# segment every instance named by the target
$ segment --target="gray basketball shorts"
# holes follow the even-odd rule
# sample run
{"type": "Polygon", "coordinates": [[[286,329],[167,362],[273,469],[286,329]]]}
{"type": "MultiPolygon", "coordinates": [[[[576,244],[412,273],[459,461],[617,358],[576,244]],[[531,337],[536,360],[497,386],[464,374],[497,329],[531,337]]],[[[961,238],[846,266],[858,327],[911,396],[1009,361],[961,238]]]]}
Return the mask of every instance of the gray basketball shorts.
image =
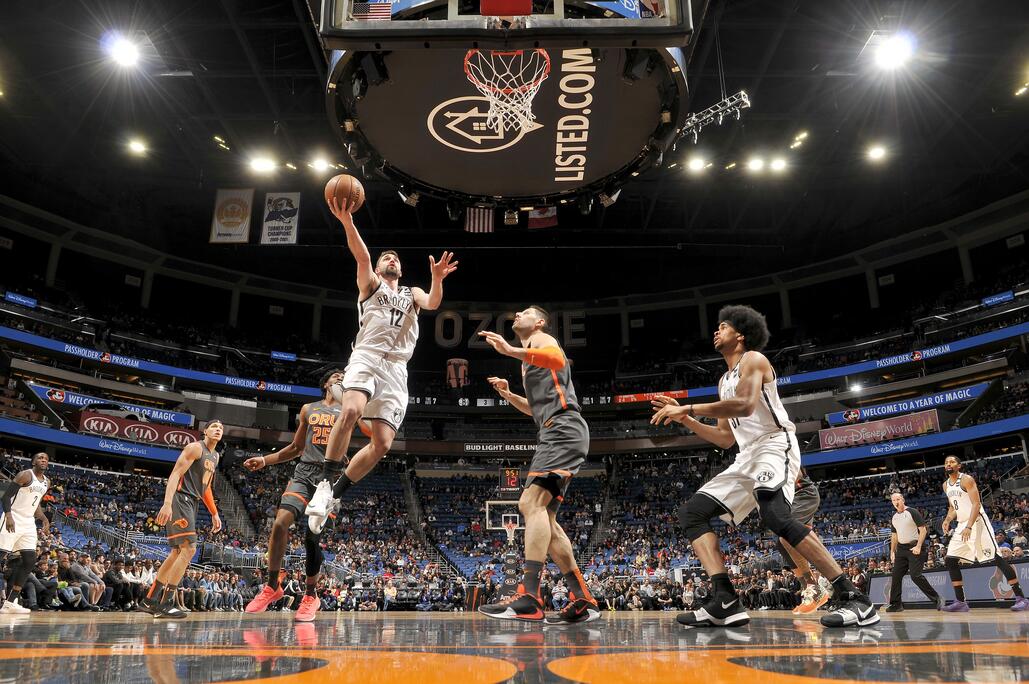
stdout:
{"type": "Polygon", "coordinates": [[[586,459],[589,449],[589,432],[587,424],[578,411],[569,410],[557,414],[546,421],[539,431],[537,447],[530,463],[526,486],[530,486],[535,480],[547,478],[556,480],[556,488],[549,486],[543,487],[554,493],[557,504],[562,501],[572,478],[579,470],[586,459]]]}
{"type": "Polygon", "coordinates": [[[793,516],[796,520],[809,527],[813,526],[814,518],[817,513],[820,506],[820,495],[816,486],[812,484],[795,490],[794,497],[791,508],[793,516]]]}

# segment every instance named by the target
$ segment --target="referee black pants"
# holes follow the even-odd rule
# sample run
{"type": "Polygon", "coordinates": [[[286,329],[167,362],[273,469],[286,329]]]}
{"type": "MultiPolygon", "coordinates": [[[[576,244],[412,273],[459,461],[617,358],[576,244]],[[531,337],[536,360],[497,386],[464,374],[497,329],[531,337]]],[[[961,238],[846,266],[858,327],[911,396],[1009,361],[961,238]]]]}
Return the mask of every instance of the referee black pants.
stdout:
{"type": "Polygon", "coordinates": [[[923,546],[923,553],[917,557],[911,551],[912,545],[898,544],[891,580],[890,605],[901,605],[902,587],[902,581],[905,575],[910,573],[911,579],[932,602],[938,601],[939,595],[921,572],[926,559],[926,547],[923,546]]]}

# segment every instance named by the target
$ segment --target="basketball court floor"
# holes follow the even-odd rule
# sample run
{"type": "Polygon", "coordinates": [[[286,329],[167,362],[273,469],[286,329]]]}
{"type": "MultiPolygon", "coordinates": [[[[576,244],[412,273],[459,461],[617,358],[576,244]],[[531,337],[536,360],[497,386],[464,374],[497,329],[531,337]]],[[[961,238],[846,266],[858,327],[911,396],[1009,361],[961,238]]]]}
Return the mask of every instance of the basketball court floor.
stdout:
{"type": "Polygon", "coordinates": [[[786,612],[757,613],[749,626],[730,630],[685,630],[674,621],[674,613],[606,613],[602,620],[574,627],[554,628],[497,621],[473,614],[322,614],[315,623],[294,624],[291,614],[197,614],[184,621],[156,621],[142,614],[0,616],[0,682],[50,682],[93,683],[265,681],[285,682],[419,682],[449,684],[500,682],[722,682],[755,683],[936,681],[941,682],[1008,682],[1029,680],[1029,615],[983,608],[960,617],[919,610],[885,618],[875,627],[824,631],[814,619],[796,620],[786,612]]]}

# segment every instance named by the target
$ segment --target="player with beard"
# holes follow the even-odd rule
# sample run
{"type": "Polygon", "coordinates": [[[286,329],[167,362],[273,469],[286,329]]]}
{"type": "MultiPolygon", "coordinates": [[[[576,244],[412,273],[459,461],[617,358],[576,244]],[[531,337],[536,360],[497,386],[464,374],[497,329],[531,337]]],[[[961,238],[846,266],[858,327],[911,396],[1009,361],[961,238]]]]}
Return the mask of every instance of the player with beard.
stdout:
{"type": "Polygon", "coordinates": [[[332,428],[326,448],[322,479],[306,508],[309,529],[318,534],[335,504],[352,485],[368,474],[387,453],[403,420],[408,403],[407,364],[413,353],[418,337],[418,314],[423,310],[436,310],[443,298],[443,280],[458,268],[451,252],[444,252],[438,262],[430,255],[431,290],[399,286],[402,270],[398,254],[391,250],[383,252],[373,266],[370,254],[356,227],[346,202],[339,204],[334,196],[330,201],[330,209],[344,227],[348,246],[357,264],[358,309],[360,326],[343,379],[329,388],[340,407],[340,415],[332,428]],[[369,443],[358,451],[348,463],[344,461],[354,427],[362,417],[371,422],[369,443]]]}
{"type": "Polygon", "coordinates": [[[948,535],[951,522],[957,519],[958,523],[948,546],[945,563],[951,578],[956,600],[941,609],[947,612],[967,612],[971,609],[965,599],[960,562],[983,563],[993,560],[1016,596],[1011,610],[1020,612],[1029,610],[1029,601],[1025,597],[1014,569],[1000,554],[990,521],[982,504],[979,491],[973,477],[961,472],[961,461],[956,455],[946,456],[944,466],[947,477],[942,486],[948,500],[948,512],[942,524],[943,533],[948,535]]]}
{"type": "Polygon", "coordinates": [[[732,464],[700,488],[679,510],[680,523],[712,583],[712,596],[701,608],[678,615],[678,622],[690,627],[745,625],[750,620],[729,579],[717,537],[709,522],[717,516],[730,524],[739,525],[756,507],[765,526],[786,542],[831,581],[834,588],[833,611],[820,619],[825,627],[869,626],[880,619],[870,600],[853,585],[813,531],[795,518],[791,510],[800,468],[800,452],[793,425],[779,397],[774,368],[760,351],[767,344],[769,333],[764,316],[748,306],[726,306],[718,313],[719,324],[713,339],[714,348],[724,357],[728,370],[718,382],[719,401],[681,406],[673,399],[661,396],[652,401],[655,413],[651,422],[662,426],[680,422],[703,439],[727,450],[738,444],[739,452],[732,464]],[[717,426],[704,424],[697,417],[717,418],[717,426]]]}
{"type": "Polygon", "coordinates": [[[550,315],[540,307],[532,306],[515,314],[513,330],[521,342],[520,348],[510,345],[503,336],[492,332],[479,333],[498,353],[520,360],[525,396],[513,394],[506,379],[494,377],[488,379],[498,394],[519,411],[532,417],[539,431],[538,443],[530,463],[527,482],[518,503],[525,527],[525,561],[523,579],[514,594],[496,603],[482,606],[478,610],[489,617],[527,621],[544,621],[540,581],[548,553],[562,573],[569,590],[567,605],[555,616],[546,618],[546,624],[567,624],[588,622],[601,617],[598,605],[591,594],[576,563],[570,541],[555,517],[572,478],[584,463],[589,449],[589,432],[576,397],[568,361],[556,340],[546,332],[550,315]]]}
{"type": "Polygon", "coordinates": [[[14,479],[5,483],[0,498],[3,508],[3,515],[0,524],[0,557],[11,558],[13,553],[20,555],[20,563],[12,565],[11,575],[0,613],[30,613],[29,609],[20,605],[17,600],[30,573],[35,569],[38,538],[35,519],[41,520],[43,535],[48,536],[50,524],[41,508],[41,503],[51,483],[45,474],[48,467],[48,455],[42,451],[32,456],[31,468],[19,472],[14,479]]]}
{"type": "MultiPolygon", "coordinates": [[[[248,471],[255,472],[269,466],[287,462],[300,457],[293,474],[281,498],[269,538],[267,584],[246,606],[246,612],[253,613],[263,612],[271,605],[283,597],[284,593],[280,585],[280,571],[290,529],[295,521],[303,514],[304,508],[312,497],[319,483],[324,466],[325,452],[331,430],[340,413],[340,407],[329,388],[343,378],[343,371],[331,370],[321,377],[320,386],[325,396],[319,401],[303,405],[298,416],[298,425],[292,442],[282,449],[268,455],[249,458],[243,464],[248,471]]],[[[308,529],[305,538],[306,591],[294,619],[300,622],[309,622],[315,619],[319,604],[316,594],[319,575],[323,559],[319,535],[308,529]]]]}

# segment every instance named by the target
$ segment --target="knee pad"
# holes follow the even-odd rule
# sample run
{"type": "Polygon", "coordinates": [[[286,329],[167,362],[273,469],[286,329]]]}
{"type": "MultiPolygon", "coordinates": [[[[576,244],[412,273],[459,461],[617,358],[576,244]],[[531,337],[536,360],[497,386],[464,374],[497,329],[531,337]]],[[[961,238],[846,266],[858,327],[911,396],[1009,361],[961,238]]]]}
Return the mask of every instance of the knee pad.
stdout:
{"type": "Polygon", "coordinates": [[[319,543],[320,535],[314,535],[309,529],[305,537],[305,572],[308,577],[316,576],[320,571],[323,560],[323,554],[319,543]]]}
{"type": "Polygon", "coordinates": [[[947,556],[945,559],[945,564],[948,570],[952,582],[962,582],[962,576],[959,558],[952,556],[947,556]]]}
{"type": "Polygon", "coordinates": [[[37,555],[35,550],[24,550],[20,552],[21,564],[13,571],[12,584],[19,586],[24,586],[24,583],[35,567],[37,555]]]}
{"type": "Polygon", "coordinates": [[[791,509],[781,490],[771,491],[756,490],[755,493],[761,518],[765,526],[772,532],[787,541],[790,545],[795,547],[803,541],[811,531],[793,517],[791,509]]]}
{"type": "Polygon", "coordinates": [[[679,523],[688,538],[692,542],[705,534],[713,532],[709,521],[713,518],[724,512],[714,500],[700,493],[695,493],[690,499],[679,507],[678,512],[679,523]]]}

